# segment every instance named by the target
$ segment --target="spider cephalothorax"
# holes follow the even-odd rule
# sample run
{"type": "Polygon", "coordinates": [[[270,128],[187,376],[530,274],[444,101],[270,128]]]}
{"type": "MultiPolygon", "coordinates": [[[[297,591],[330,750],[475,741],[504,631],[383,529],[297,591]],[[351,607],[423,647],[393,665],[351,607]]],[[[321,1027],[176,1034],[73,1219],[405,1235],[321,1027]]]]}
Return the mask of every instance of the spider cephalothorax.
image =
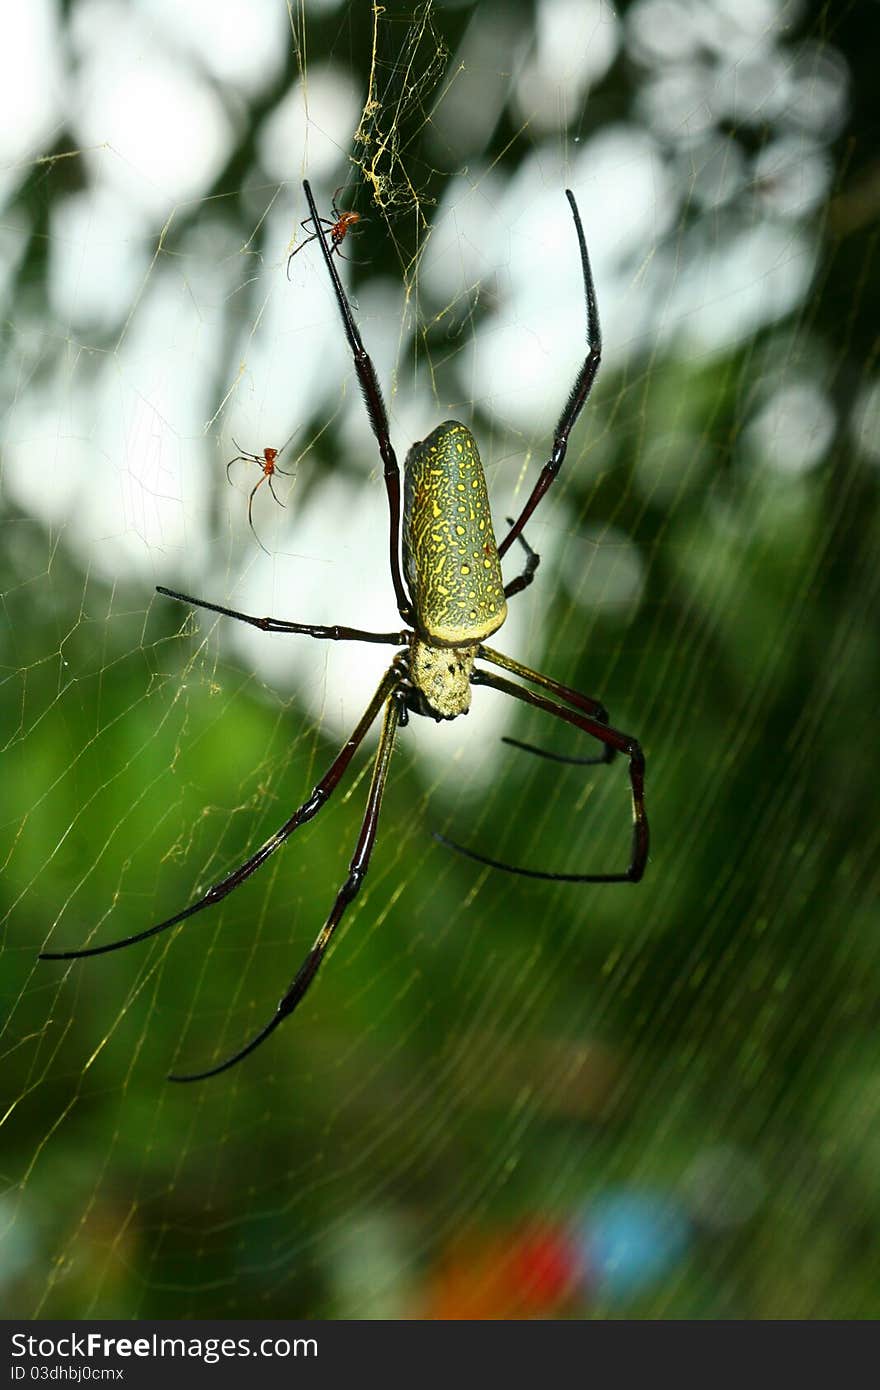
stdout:
{"type": "Polygon", "coordinates": [[[429,643],[413,632],[407,669],[415,697],[409,704],[413,711],[437,719],[453,719],[468,712],[471,702],[471,687],[470,682],[475,660],[475,648],[471,646],[441,648],[429,643]]]}
{"type": "MultiPolygon", "coordinates": [[[[198,1073],[172,1076],[174,1081],[192,1081],[225,1071],[257,1048],[299,1004],[315,976],[345,909],[358,892],[368,868],[396,732],[414,712],[440,721],[468,713],[473,685],[484,685],[541,710],[599,740],[603,753],[593,759],[543,753],[561,762],[608,763],[618,751],[628,758],[633,814],[631,856],[626,870],[602,874],[565,874],[510,865],[440,837],[446,844],[480,863],[533,878],[585,883],[639,881],[646,866],[649,841],[644,802],[644,759],[636,739],[609,726],[607,713],[598,702],[483,645],[505,620],[508,600],[531,584],[540,559],[526,541],[522,530],[564,462],[569,434],[589,394],[602,355],[599,319],[584,235],[574,195],[567,191],[578,241],[587,311],[587,352],[557,426],[550,455],[517,518],[511,519],[501,544],[496,542],[482,465],[473,435],[463,424],[448,420],[411,448],[405,460],[403,514],[401,518],[400,474],[382,394],[332,258],[356,215],[341,215],[334,203],[335,223],[319,217],[308,182],[304,183],[313,234],[321,248],[382,462],[389,507],[389,556],[392,585],[404,628],[385,633],[256,617],[160,586],[159,593],[269,631],[390,645],[399,648],[359,723],[309,797],[255,853],[192,904],[165,921],[122,940],[79,950],[43,953],[43,958],[60,959],[101,954],[152,937],[227,897],[327,802],[380,711],[384,715],[364,817],[346,878],[315,941],[267,1024],[237,1053],[198,1073]],[[526,554],[523,572],[504,584],[500,562],[515,540],[526,554]],[[538,687],[554,699],[507,678],[511,675],[538,687]],[[501,676],[478,662],[509,673],[501,676]]],[[[265,460],[250,454],[271,480],[277,451],[264,450],[265,460]]]]}

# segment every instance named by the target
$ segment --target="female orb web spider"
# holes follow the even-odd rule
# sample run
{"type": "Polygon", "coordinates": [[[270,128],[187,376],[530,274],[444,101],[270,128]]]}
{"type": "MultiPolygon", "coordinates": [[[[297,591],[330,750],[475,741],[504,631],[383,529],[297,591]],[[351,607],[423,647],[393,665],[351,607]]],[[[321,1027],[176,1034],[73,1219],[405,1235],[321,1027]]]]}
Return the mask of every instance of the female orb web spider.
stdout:
{"type": "MultiPolygon", "coordinates": [[[[355,211],[340,210],[337,205],[337,199],[342,189],[341,185],[334,194],[331,205],[334,216],[332,220],[318,216],[311,201],[310,206],[312,215],[299,223],[303,230],[313,229],[310,235],[290,254],[287,264],[287,275],[289,280],[291,260],[312,241],[319,238],[319,229],[325,227],[329,229],[331,240],[331,254],[335,253],[343,259],[351,259],[342,255],[341,245],[349,231],[362,220],[361,214],[355,211]]],[[[320,233],[321,241],[324,234],[320,233]]]]}
{"type": "MultiPolygon", "coordinates": [[[[290,836],[319,812],[340,782],[362,740],[381,711],[383,720],[364,817],[346,878],[322,928],[268,1023],[236,1053],[203,1071],[168,1078],[181,1083],[225,1072],[260,1046],[301,1001],[317,973],[345,909],[359,891],[369,866],[396,731],[414,714],[444,721],[468,713],[472,686],[488,686],[587,733],[603,745],[601,762],[610,762],[618,751],[628,757],[633,820],[629,866],[621,872],[576,874],[542,871],[507,864],[447,840],[452,848],[481,863],[534,878],[583,883],[640,881],[647,862],[649,835],[644,803],[644,757],[636,739],[610,726],[605,708],[598,702],[482,644],[505,620],[508,600],[531,584],[540,559],[521,532],[562,467],[570,434],[591,389],[600,362],[601,336],[594,288],[580,216],[573,194],[567,191],[579,247],[587,317],[587,351],[556,428],[552,450],[523,507],[496,546],[484,475],[474,437],[463,423],[447,420],[410,448],[405,460],[402,519],[399,470],[380,387],[336,270],[325,234],[316,231],[383,466],[389,510],[389,555],[391,579],[403,628],[388,633],[256,617],[159,586],[159,594],[239,620],[265,631],[308,635],[319,639],[387,644],[398,648],[362,718],[310,796],[258,850],[193,903],[165,921],[124,939],[82,950],[42,952],[42,959],[68,959],[103,954],[153,937],[218,902],[249,878],[290,836]],[[523,572],[504,584],[500,561],[517,539],[526,553],[523,572]],[[507,678],[511,674],[557,697],[553,700],[507,678]],[[475,665],[478,659],[509,674],[503,676],[475,665]]],[[[310,185],[303,185],[315,228],[319,221],[310,185]]]]}
{"type": "Polygon", "coordinates": [[[231,484],[230,469],[235,462],[255,462],[263,473],[250,493],[248,501],[248,520],[249,526],[257,542],[265,553],[269,553],[257,534],[253,522],[253,504],[256,493],[264,482],[268,482],[270,492],[276,503],[283,508],[285,505],[273,490],[272,478],[277,473],[290,478],[294,475],[278,467],[276,461],[286,446],[279,449],[265,446],[262,456],[242,449],[233,438],[233,443],[240,452],[226,464],[227,478],[231,484]]]}

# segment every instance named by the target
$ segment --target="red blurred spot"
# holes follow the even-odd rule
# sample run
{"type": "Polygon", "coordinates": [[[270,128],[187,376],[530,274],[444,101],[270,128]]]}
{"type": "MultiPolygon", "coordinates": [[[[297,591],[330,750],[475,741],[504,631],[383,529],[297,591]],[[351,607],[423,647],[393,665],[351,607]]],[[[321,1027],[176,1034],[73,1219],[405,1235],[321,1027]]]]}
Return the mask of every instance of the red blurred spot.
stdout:
{"type": "Polygon", "coordinates": [[[535,1313],[545,1311],[571,1294],[579,1274],[579,1261],[573,1243],[561,1228],[544,1223],[532,1227],[522,1235],[514,1256],[517,1284],[524,1299],[535,1313]]]}
{"type": "Polygon", "coordinates": [[[506,1236],[495,1235],[459,1242],[449,1249],[431,1277],[425,1302],[418,1315],[433,1320],[458,1320],[524,1319],[551,1315],[573,1296],[579,1282],[580,1266],[575,1248],[563,1229],[543,1221],[506,1236]]]}

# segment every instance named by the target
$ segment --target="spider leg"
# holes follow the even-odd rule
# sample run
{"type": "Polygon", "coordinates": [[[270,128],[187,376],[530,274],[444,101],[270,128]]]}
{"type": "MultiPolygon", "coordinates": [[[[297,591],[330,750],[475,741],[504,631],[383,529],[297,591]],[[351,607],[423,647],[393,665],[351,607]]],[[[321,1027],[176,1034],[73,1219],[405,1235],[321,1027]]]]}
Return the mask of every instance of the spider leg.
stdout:
{"type": "Polygon", "coordinates": [[[256,1049],[298,1006],[316,976],[337,927],[347,907],[359,891],[367,872],[375,840],[381,804],[397,727],[400,720],[402,706],[395,691],[386,700],[384,719],[365,812],[360,832],[345,881],[338,892],[329,916],[318,934],[312,947],[280,1001],[272,1018],[244,1047],[220,1063],[203,1071],[190,1074],[171,1074],[169,1080],[182,1083],[200,1080],[222,1073],[238,1063],[256,1049]]]}
{"type": "Polygon", "coordinates": [[[263,463],[263,458],[259,455],[251,451],[245,451],[232,436],[232,442],[239,451],[237,458],[230,461],[233,462],[238,460],[238,459],[255,462],[261,466],[263,463]]]}
{"type": "MultiPolygon", "coordinates": [[[[365,349],[324,235],[319,235],[319,240],[337,302],[370,422],[381,456],[389,508],[389,556],[392,581],[399,613],[406,623],[412,619],[412,609],[403,584],[400,562],[400,471],[390,436],[389,422],[375,369],[365,349]]],[[[306,179],[303,184],[312,217],[317,219],[318,215],[310,185],[306,179]]]]}
{"type": "Polygon", "coordinates": [[[438,834],[434,836],[450,848],[480,863],[511,873],[532,878],[565,882],[638,882],[643,875],[647,860],[649,845],[649,831],[644,802],[644,756],[636,739],[594,718],[569,710],[502,677],[476,669],[470,678],[473,684],[486,685],[544,711],[582,730],[606,745],[627,755],[633,808],[633,825],[630,863],[625,871],[611,874],[574,874],[535,870],[509,864],[482,854],[438,834]]]}
{"type": "MultiPolygon", "coordinates": [[[[287,277],[289,281],[289,274],[291,261],[297,254],[318,237],[317,232],[314,232],[302,242],[293,250],[288,258],[286,272],[287,277]]],[[[308,223],[304,222],[300,224],[304,229],[308,223]]]]}
{"type": "Polygon", "coordinates": [[[501,742],[545,759],[563,764],[583,766],[606,765],[612,761],[615,751],[611,745],[605,745],[602,754],[596,757],[581,757],[557,753],[508,736],[502,736],[501,742]]]}
{"type": "MultiPolygon", "coordinates": [[[[526,560],[524,568],[521,574],[505,586],[504,590],[505,598],[509,598],[521,592],[531,584],[540,563],[540,555],[534,551],[520,532],[516,538],[524,549],[526,553],[526,560]]],[[[514,527],[514,519],[509,517],[505,519],[509,527],[514,527]]]]}
{"type": "Polygon", "coordinates": [[[253,525],[252,512],[253,503],[255,495],[264,482],[270,480],[268,474],[264,473],[260,478],[250,493],[248,503],[248,522],[251,530],[261,549],[268,554],[270,553],[260,540],[253,525]]]}
{"type": "MultiPolygon", "coordinates": [[[[274,488],[271,475],[267,473],[265,477],[268,482],[269,488],[272,495],[277,504],[282,507],[286,507],[286,504],[276,495],[274,488]]],[[[276,469],[273,471],[280,471],[276,469]]]]}
{"type": "Polygon", "coordinates": [[[290,263],[296,254],[300,251],[312,241],[318,238],[318,224],[328,227],[332,227],[335,224],[328,219],[321,217],[313,223],[312,219],[308,218],[301,221],[300,226],[304,231],[313,226],[311,234],[297,247],[293,251],[288,258],[286,274],[289,281],[289,273],[290,263]]]}
{"type": "Polygon", "coordinates": [[[255,617],[227,607],[157,585],[157,592],[165,596],[245,622],[263,631],[300,634],[324,640],[342,641],[347,640],[368,642],[399,646],[407,645],[409,634],[406,630],[389,633],[378,633],[337,625],[302,624],[268,617],[255,617]]]}
{"type": "MultiPolygon", "coordinates": [[[[338,187],[335,192],[331,201],[331,207],[334,214],[335,221],[337,224],[343,214],[343,210],[339,206],[338,202],[340,193],[351,185],[346,184],[338,187]]],[[[358,219],[361,223],[370,220],[362,216],[358,219]]]]}
{"type": "MultiPolygon", "coordinates": [[[[607,724],[609,717],[606,709],[602,704],[511,659],[491,649],[481,647],[477,652],[482,658],[552,692],[592,717],[607,724]]],[[[606,743],[599,757],[584,758],[555,753],[509,737],[503,737],[501,741],[526,751],[558,762],[585,766],[611,763],[615,755],[615,747],[606,743]]]]}
{"type": "Polygon", "coordinates": [[[313,818],[321,809],[335,789],[382,706],[399,684],[402,676],[393,664],[386,673],[359,723],[321,781],[316,786],[309,797],[293,814],[256,852],[219,882],[213,886],[197,901],[163,922],[133,935],[100,946],[68,951],[41,951],[39,958],[45,960],[67,960],[99,955],[129,946],[159,934],[223,899],[248,878],[301,826],[313,818]]]}
{"type": "MultiPolygon", "coordinates": [[[[584,766],[603,765],[611,762],[614,756],[614,748],[608,744],[604,746],[602,754],[597,757],[581,757],[561,754],[509,737],[503,737],[501,741],[509,745],[550,760],[565,764],[584,766]]],[[[517,537],[518,542],[525,548],[527,558],[523,573],[505,587],[505,597],[508,598],[520,592],[529,586],[540,563],[540,557],[529,545],[521,532],[517,537]]],[[[513,526],[513,518],[506,518],[508,525],[513,526]]],[[[534,678],[538,673],[532,673],[534,678]]]]}
{"type": "Polygon", "coordinates": [[[587,353],[557,425],[551,454],[522,510],[498,548],[499,556],[503,556],[520,533],[560,470],[566,454],[569,435],[587,399],[600,364],[602,348],[601,330],[594,284],[583,229],[577,204],[571,190],[566,190],[574,221],[579,245],[587,313],[587,353]]]}
{"type": "Polygon", "coordinates": [[[242,461],[249,461],[244,455],[240,454],[231,459],[226,466],[227,478],[230,483],[232,482],[231,478],[230,469],[235,462],[242,461]]]}
{"type": "Polygon", "coordinates": [[[493,649],[481,645],[477,648],[476,656],[517,676],[550,691],[592,718],[607,725],[609,717],[604,705],[557,681],[532,669],[493,649]]]}

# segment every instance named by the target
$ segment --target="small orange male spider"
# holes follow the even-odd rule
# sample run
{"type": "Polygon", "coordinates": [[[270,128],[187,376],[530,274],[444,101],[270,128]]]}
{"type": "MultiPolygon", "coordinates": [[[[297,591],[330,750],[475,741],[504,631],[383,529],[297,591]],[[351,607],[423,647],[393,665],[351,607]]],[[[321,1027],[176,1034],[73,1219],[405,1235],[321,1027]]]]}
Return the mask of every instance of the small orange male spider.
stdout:
{"type": "Polygon", "coordinates": [[[271,447],[265,447],[261,456],[255,453],[243,450],[233,438],[233,442],[239,453],[226,464],[227,478],[231,484],[230,468],[237,461],[253,461],[261,468],[262,475],[250,493],[248,501],[248,521],[255,538],[262,549],[268,554],[268,552],[257,534],[253,524],[252,511],[255,494],[264,482],[268,482],[274,500],[281,506],[286,506],[277,495],[272,484],[272,477],[276,472],[287,477],[294,476],[278,467],[276,461],[282,450],[271,447]]]}
{"type": "MultiPolygon", "coordinates": [[[[336,201],[344,186],[340,186],[334,194],[331,204],[334,218],[330,219],[319,216],[316,222],[329,229],[331,242],[330,254],[335,253],[343,259],[351,259],[342,255],[341,244],[350,230],[357,224],[363,220],[361,214],[355,211],[343,211],[338,208],[336,201]]],[[[305,231],[311,226],[313,231],[289,256],[287,264],[287,274],[289,279],[290,263],[294,256],[318,236],[318,230],[312,218],[307,218],[299,224],[305,231]]]]}

